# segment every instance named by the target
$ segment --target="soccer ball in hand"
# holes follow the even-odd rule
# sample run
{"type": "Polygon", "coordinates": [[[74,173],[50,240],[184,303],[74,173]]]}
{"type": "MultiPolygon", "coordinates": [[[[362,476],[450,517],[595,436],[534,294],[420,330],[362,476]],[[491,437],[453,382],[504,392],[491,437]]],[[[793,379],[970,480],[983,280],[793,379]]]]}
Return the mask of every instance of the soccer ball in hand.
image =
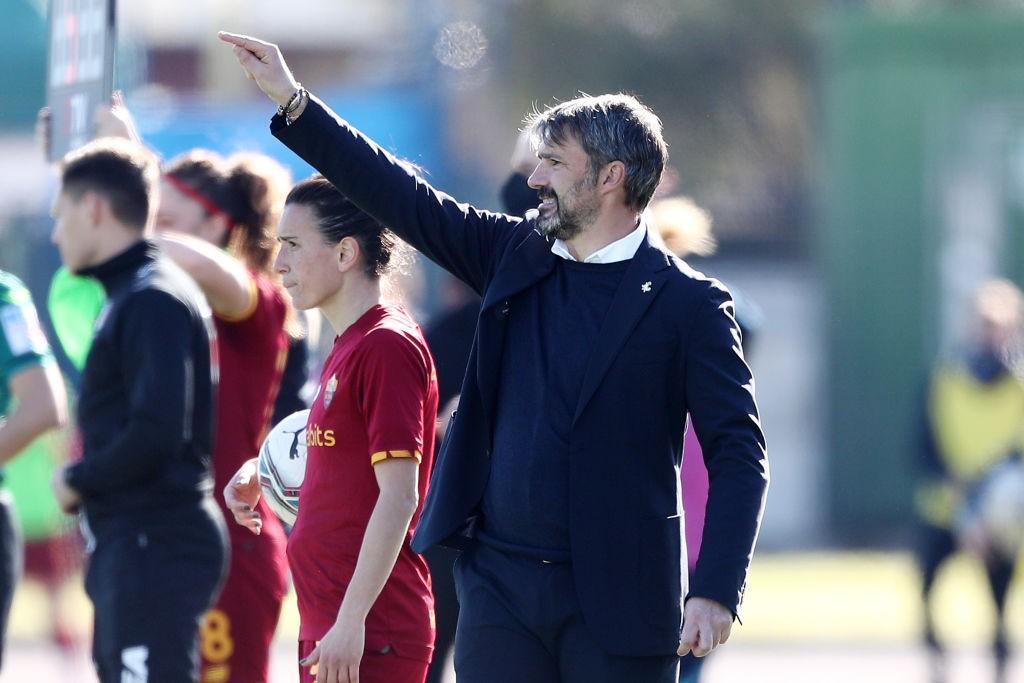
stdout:
{"type": "Polygon", "coordinates": [[[258,477],[262,493],[270,507],[285,524],[294,525],[297,516],[299,492],[304,478],[307,454],[306,427],[309,413],[308,409],[294,413],[283,419],[269,431],[260,449],[258,459],[258,477]]]}

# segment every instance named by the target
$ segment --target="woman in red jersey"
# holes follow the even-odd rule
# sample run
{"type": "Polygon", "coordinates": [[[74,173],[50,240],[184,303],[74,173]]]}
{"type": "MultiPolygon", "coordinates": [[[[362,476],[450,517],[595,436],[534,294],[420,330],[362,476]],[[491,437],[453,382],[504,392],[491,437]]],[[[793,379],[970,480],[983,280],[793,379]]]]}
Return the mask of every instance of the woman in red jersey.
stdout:
{"type": "MultiPolygon", "coordinates": [[[[279,385],[288,342],[286,327],[290,308],[272,269],[276,245],[273,234],[290,181],[287,172],[273,160],[256,154],[237,155],[226,160],[212,152],[195,149],[172,160],[164,169],[157,222],[162,249],[197,281],[214,311],[220,377],[213,462],[216,499],[229,518],[221,492],[237,469],[256,452],[266,430],[279,385]]],[[[202,658],[201,680],[205,683],[267,683],[269,674],[269,652],[287,585],[286,539],[282,526],[270,514],[262,535],[257,538],[230,524],[231,560],[226,582],[215,606],[204,617],[200,643],[202,658]]]]}
{"type": "MultiPolygon", "coordinates": [[[[297,309],[319,308],[338,334],[323,369],[307,425],[307,462],[297,519],[288,543],[288,556],[300,610],[299,663],[301,682],[423,683],[432,653],[434,633],[433,602],[427,565],[409,546],[429,480],[438,397],[434,364],[419,327],[403,308],[384,302],[380,286],[396,244],[394,235],[353,205],[321,176],[298,183],[289,194],[277,235],[281,248],[275,265],[297,309]]],[[[261,496],[253,460],[240,470],[224,493],[237,522],[258,534],[273,520],[254,509],[261,496]]]]}

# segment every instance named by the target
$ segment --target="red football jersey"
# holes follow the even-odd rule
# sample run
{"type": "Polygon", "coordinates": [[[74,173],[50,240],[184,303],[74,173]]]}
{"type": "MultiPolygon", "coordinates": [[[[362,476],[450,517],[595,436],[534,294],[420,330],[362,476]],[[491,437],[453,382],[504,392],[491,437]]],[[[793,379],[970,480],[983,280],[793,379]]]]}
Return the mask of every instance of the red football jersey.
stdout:
{"type": "MultiPolygon", "coordinates": [[[[252,309],[234,321],[215,315],[220,376],[217,394],[217,416],[213,462],[215,483],[214,494],[228,522],[229,532],[233,539],[252,540],[252,533],[232,521],[233,517],[224,504],[223,490],[242,464],[256,456],[266,431],[280,384],[289,342],[284,327],[287,306],[282,290],[264,274],[253,272],[254,299],[252,309]]],[[[274,546],[267,551],[280,553],[285,541],[283,528],[273,513],[261,499],[259,510],[263,518],[262,541],[259,545],[274,546]]],[[[282,560],[279,575],[285,575],[287,568],[282,560]]]]}
{"type": "Polygon", "coordinates": [[[216,499],[225,516],[231,542],[230,567],[216,605],[206,613],[200,633],[201,679],[252,682],[268,680],[270,647],[287,584],[286,539],[282,525],[262,500],[258,508],[263,518],[262,535],[256,536],[236,522],[224,505],[223,489],[241,464],[257,455],[279,387],[288,345],[284,325],[287,308],[282,290],[265,275],[253,272],[252,308],[233,320],[215,315],[220,374],[217,402],[217,419],[213,463],[216,499]]]}
{"type": "MultiPolygon", "coordinates": [[[[307,429],[307,460],[297,519],[288,541],[288,555],[300,611],[300,640],[319,640],[335,622],[346,589],[354,572],[365,530],[380,493],[372,466],[388,458],[415,458],[420,464],[418,483],[420,506],[425,497],[431,469],[438,398],[435,366],[419,327],[402,308],[377,304],[337,337],[333,348],[324,365],[319,390],[311,408],[307,429]]],[[[428,566],[409,546],[421,510],[416,510],[394,568],[366,620],[366,651],[393,651],[400,656],[430,661],[434,636],[433,602],[428,566]]]]}

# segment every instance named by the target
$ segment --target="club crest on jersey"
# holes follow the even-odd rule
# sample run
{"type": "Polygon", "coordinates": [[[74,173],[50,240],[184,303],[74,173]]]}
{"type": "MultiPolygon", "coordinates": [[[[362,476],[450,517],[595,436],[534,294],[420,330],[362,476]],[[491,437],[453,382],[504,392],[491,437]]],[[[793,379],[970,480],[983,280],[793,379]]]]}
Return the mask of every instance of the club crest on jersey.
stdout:
{"type": "Polygon", "coordinates": [[[336,375],[332,375],[326,384],[324,388],[323,402],[324,408],[328,408],[333,399],[333,398],[338,386],[338,381],[336,375]]]}

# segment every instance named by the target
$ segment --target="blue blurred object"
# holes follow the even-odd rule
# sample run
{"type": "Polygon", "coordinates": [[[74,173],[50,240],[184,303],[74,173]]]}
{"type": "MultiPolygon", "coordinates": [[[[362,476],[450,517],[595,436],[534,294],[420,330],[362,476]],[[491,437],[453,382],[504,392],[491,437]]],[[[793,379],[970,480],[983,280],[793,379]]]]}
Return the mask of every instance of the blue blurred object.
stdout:
{"type": "MultiPolygon", "coordinates": [[[[288,167],[296,181],[311,174],[314,170],[276,141],[269,133],[269,121],[275,109],[271,102],[261,98],[220,104],[201,99],[172,95],[134,98],[129,94],[128,105],[136,117],[143,139],[166,159],[193,148],[202,147],[226,154],[242,151],[257,151],[268,155],[288,167]]],[[[425,169],[435,183],[446,180],[447,169],[442,147],[443,139],[437,132],[442,129],[443,117],[439,101],[433,90],[420,85],[342,88],[315,93],[331,106],[345,113],[348,120],[392,153],[410,160],[425,169]]]]}

